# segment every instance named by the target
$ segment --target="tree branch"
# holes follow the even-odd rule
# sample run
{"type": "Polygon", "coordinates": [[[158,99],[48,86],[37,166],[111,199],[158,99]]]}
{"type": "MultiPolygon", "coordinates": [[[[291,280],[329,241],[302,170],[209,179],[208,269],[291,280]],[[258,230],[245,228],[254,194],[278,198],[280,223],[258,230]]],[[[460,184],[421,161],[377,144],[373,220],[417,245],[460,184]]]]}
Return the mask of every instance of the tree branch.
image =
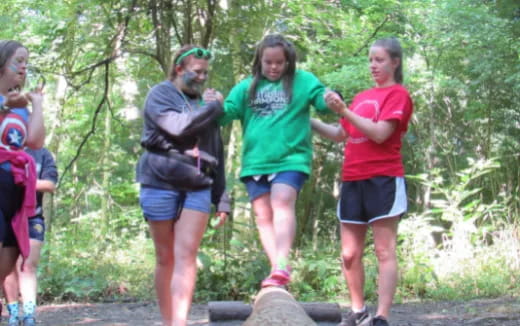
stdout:
{"type": "Polygon", "coordinates": [[[354,54],[354,56],[358,56],[364,48],[368,47],[368,46],[373,38],[375,38],[379,31],[388,21],[390,17],[387,15],[384,20],[383,20],[379,26],[377,26],[373,33],[371,35],[365,42],[354,54]]]}
{"type": "Polygon", "coordinates": [[[61,184],[61,181],[64,180],[65,176],[72,166],[78,159],[84,146],[88,140],[95,132],[97,120],[103,106],[108,99],[109,85],[109,70],[110,62],[105,62],[105,83],[103,96],[96,109],[94,113],[94,117],[92,121],[91,129],[89,131],[85,136],[79,146],[74,157],[73,158],[66,167],[63,172],[59,182],[58,189],[61,184]]]}

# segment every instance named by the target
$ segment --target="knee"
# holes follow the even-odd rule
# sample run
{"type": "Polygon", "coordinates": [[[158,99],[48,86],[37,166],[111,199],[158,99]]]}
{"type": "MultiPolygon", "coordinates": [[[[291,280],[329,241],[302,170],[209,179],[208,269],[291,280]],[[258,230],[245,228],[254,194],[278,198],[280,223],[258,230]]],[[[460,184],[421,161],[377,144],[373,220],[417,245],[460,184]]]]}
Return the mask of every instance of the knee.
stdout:
{"type": "Polygon", "coordinates": [[[390,246],[386,247],[387,246],[383,247],[376,247],[375,249],[375,253],[379,263],[391,262],[396,260],[396,250],[394,246],[390,246]]]}
{"type": "Polygon", "coordinates": [[[272,214],[269,214],[260,212],[256,212],[256,218],[255,216],[256,222],[259,226],[269,225],[273,223],[273,218],[272,214]]]}
{"type": "Polygon", "coordinates": [[[362,256],[362,250],[342,250],[341,256],[343,268],[350,269],[350,267],[354,264],[358,262],[361,262],[362,256]]]}
{"type": "Polygon", "coordinates": [[[273,208],[286,209],[293,209],[295,205],[295,199],[293,195],[291,193],[287,192],[278,192],[271,200],[273,208]]]}
{"type": "Polygon", "coordinates": [[[38,266],[38,262],[29,260],[29,261],[26,262],[23,267],[23,272],[26,273],[32,274],[36,274],[38,266]]]}
{"type": "Polygon", "coordinates": [[[174,258],[173,253],[171,250],[157,250],[156,253],[156,263],[158,267],[159,267],[165,268],[173,266],[174,262],[174,258]]]}

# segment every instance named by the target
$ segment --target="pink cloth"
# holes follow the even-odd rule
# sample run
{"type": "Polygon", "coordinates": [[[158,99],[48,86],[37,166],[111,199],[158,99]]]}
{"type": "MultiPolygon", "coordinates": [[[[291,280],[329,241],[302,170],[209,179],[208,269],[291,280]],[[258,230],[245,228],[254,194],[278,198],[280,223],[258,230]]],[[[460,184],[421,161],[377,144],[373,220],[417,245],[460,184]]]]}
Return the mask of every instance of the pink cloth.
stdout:
{"type": "Polygon", "coordinates": [[[21,254],[24,260],[28,257],[30,249],[29,241],[28,218],[34,216],[36,204],[36,184],[37,178],[35,162],[33,158],[22,150],[10,151],[0,148],[0,163],[8,161],[11,165],[11,172],[14,178],[14,183],[24,187],[24,196],[22,204],[20,208],[12,219],[11,223],[18,245],[21,254]]]}

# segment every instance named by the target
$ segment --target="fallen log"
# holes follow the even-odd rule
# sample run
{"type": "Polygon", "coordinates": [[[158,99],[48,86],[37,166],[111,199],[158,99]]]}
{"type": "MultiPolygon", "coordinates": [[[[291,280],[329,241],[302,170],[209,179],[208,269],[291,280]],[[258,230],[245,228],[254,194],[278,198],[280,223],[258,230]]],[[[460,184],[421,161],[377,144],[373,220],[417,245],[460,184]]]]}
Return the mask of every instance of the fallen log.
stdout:
{"type": "Polygon", "coordinates": [[[316,326],[316,323],[308,316],[303,308],[294,298],[291,294],[284,289],[277,287],[269,287],[263,289],[258,293],[254,303],[253,309],[251,314],[242,326],[264,326],[268,325],[285,326],[291,326],[295,325],[302,326],[316,326]]]}
{"type": "Polygon", "coordinates": [[[251,313],[252,309],[250,305],[240,301],[213,301],[208,303],[208,307],[209,319],[211,322],[215,322],[235,320],[246,320],[251,313]]]}
{"type": "MultiPolygon", "coordinates": [[[[252,310],[252,306],[241,301],[209,301],[208,306],[209,318],[210,322],[216,322],[233,321],[246,320],[251,314],[252,310]]],[[[341,322],[341,307],[336,303],[314,302],[300,302],[300,304],[303,308],[308,316],[316,322],[341,322]]]]}

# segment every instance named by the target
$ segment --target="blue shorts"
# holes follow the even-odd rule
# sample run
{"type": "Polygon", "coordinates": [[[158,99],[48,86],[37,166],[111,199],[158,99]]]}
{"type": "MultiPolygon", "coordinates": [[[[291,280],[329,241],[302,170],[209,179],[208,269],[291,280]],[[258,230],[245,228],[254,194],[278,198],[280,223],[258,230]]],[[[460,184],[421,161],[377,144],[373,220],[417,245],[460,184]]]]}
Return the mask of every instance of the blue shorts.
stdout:
{"type": "Polygon", "coordinates": [[[250,200],[250,202],[262,195],[271,191],[271,185],[277,183],[286,184],[294,188],[298,192],[300,191],[308,177],[308,175],[302,172],[296,171],[283,171],[277,173],[273,179],[269,181],[268,179],[269,175],[262,175],[258,181],[254,180],[253,176],[249,176],[241,178],[241,181],[245,184],[250,200]]]}
{"type": "Polygon", "coordinates": [[[139,202],[146,220],[159,221],[174,219],[178,218],[182,209],[189,209],[209,214],[211,209],[211,190],[210,188],[198,191],[187,192],[183,192],[175,190],[170,190],[155,188],[141,185],[139,202]]]}
{"type": "Polygon", "coordinates": [[[344,223],[363,224],[367,224],[380,219],[398,216],[402,216],[407,210],[406,185],[403,177],[379,176],[368,179],[355,181],[345,181],[342,183],[340,199],[338,203],[337,214],[339,221],[344,223]]]}
{"type": "Polygon", "coordinates": [[[39,216],[36,216],[28,219],[29,225],[29,237],[30,239],[37,240],[43,242],[45,237],[45,223],[43,217],[39,216]]]}

